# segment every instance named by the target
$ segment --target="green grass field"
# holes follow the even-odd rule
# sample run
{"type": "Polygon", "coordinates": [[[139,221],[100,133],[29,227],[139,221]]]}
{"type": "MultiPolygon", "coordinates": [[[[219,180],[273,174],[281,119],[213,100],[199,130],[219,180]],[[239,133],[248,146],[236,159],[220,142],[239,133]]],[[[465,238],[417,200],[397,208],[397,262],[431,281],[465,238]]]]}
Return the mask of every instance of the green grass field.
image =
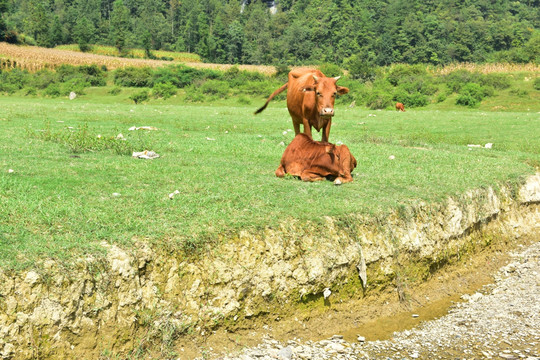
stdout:
{"type": "Polygon", "coordinates": [[[286,145],[293,139],[292,124],[284,102],[275,102],[259,116],[252,112],[265,102],[254,98],[251,105],[241,105],[234,99],[203,105],[186,105],[175,101],[154,100],[144,105],[132,105],[124,92],[117,96],[107,95],[107,88],[91,88],[84,97],[73,100],[0,96],[0,267],[24,269],[40,259],[53,258],[65,261],[81,255],[99,255],[103,250],[99,243],[105,241],[128,247],[138,239],[188,250],[209,242],[226,240],[242,229],[252,230],[275,226],[289,219],[317,221],[324,216],[346,218],[351,214],[383,215],[400,206],[424,201],[436,202],[470,189],[517,181],[534,172],[540,163],[540,109],[520,112],[484,112],[480,110],[409,110],[404,113],[349,108],[344,105],[338,106],[329,140],[346,143],[358,161],[354,182],[337,187],[331,182],[304,183],[293,178],[280,179],[273,176],[286,145]],[[134,159],[128,154],[92,146],[102,141],[113,144],[118,133],[125,135],[127,151],[155,150],[161,157],[153,160],[134,159]],[[157,131],[129,131],[130,126],[157,126],[157,131]],[[493,149],[467,148],[468,144],[493,143],[493,149]],[[80,146],[66,145],[70,132],[80,146]],[[168,195],[176,190],[180,192],[171,200],[168,195]]]}

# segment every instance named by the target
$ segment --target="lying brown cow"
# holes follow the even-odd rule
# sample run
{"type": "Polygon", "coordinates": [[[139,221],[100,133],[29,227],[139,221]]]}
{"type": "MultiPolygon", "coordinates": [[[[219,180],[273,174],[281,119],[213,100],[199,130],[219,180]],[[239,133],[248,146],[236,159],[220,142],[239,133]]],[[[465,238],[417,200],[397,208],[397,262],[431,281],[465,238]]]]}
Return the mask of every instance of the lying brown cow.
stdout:
{"type": "Polygon", "coordinates": [[[398,102],[397,104],[396,102],[396,110],[399,111],[405,112],[404,106],[403,104],[398,102]]]}
{"type": "Polygon", "coordinates": [[[270,95],[265,104],[254,113],[257,114],[263,111],[274,97],[283,91],[288,88],[287,99],[287,107],[292,118],[295,134],[299,134],[301,123],[305,134],[312,138],[311,128],[314,127],[318,132],[323,128],[322,141],[328,141],[331,125],[332,118],[334,115],[334,105],[335,99],[338,94],[345,94],[349,92],[348,88],[340,86],[336,84],[340,77],[330,78],[326,77],[323,73],[315,69],[296,69],[289,73],[287,83],[270,95]]]}
{"type": "Polygon", "coordinates": [[[346,145],[341,145],[337,146],[327,142],[319,142],[313,140],[305,134],[298,134],[286,148],[281,159],[281,163],[275,173],[277,177],[283,177],[287,174],[300,177],[304,181],[314,181],[326,179],[333,180],[336,185],[353,181],[351,173],[357,165],[357,161],[351,153],[346,145]]]}

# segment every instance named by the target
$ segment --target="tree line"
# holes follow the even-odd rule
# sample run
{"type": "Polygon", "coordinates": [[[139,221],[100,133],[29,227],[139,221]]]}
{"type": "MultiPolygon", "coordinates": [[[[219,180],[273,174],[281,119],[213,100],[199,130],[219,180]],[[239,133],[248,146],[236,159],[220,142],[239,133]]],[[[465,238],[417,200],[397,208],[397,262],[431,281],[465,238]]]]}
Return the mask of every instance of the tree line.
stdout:
{"type": "Polygon", "coordinates": [[[274,14],[269,11],[267,1],[253,0],[243,8],[241,0],[0,0],[0,40],[50,47],[77,42],[84,52],[92,44],[114,45],[122,53],[133,47],[144,48],[150,58],[152,50],[162,49],[197,53],[207,62],[241,64],[253,64],[294,65],[332,63],[347,67],[410,63],[446,64],[453,62],[540,62],[540,0],[368,0],[358,1],[336,0],[280,0],[277,4],[278,11],[274,14]]]}

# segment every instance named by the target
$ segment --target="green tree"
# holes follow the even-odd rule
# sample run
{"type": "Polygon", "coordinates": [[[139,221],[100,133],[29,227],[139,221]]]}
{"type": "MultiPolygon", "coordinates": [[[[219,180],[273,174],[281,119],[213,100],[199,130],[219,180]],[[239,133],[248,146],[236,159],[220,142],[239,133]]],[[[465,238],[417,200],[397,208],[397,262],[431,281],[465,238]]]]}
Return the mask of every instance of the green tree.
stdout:
{"type": "Polygon", "coordinates": [[[77,43],[81,51],[85,52],[90,50],[90,45],[94,31],[94,28],[92,24],[86,17],[82,17],[77,23],[74,30],[75,39],[77,40],[77,43]]]}
{"type": "Polygon", "coordinates": [[[127,44],[128,38],[128,34],[130,30],[130,16],[128,8],[124,4],[122,0],[116,0],[113,4],[113,9],[111,13],[111,38],[115,46],[118,50],[121,55],[126,53],[127,44]]]}

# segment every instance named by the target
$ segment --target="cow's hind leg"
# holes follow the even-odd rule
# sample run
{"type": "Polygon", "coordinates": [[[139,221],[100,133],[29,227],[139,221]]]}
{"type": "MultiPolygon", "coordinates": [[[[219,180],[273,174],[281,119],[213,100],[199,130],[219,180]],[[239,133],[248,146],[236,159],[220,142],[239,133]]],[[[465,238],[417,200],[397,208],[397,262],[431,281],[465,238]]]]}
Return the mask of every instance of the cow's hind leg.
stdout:
{"type": "Polygon", "coordinates": [[[326,178],[317,173],[310,170],[305,170],[301,173],[300,177],[302,181],[316,181],[325,180],[326,178]]]}

